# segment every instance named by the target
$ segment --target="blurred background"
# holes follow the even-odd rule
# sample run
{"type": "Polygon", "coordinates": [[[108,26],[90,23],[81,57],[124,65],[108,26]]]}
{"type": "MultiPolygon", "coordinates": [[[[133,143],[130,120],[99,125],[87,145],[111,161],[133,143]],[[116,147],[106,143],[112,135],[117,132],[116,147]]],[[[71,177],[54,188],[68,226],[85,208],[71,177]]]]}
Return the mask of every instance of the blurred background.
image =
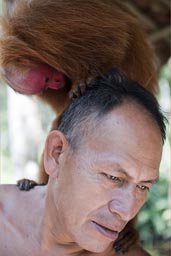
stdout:
{"type": "MultiPolygon", "coordinates": [[[[160,89],[158,93],[157,97],[161,105],[162,110],[168,119],[167,130],[167,138],[164,148],[160,171],[160,181],[154,186],[149,195],[148,200],[140,212],[137,226],[140,232],[142,242],[145,248],[150,252],[152,256],[171,256],[171,69],[170,46],[170,0],[154,0],[150,1],[144,0],[134,0],[132,1],[123,1],[123,5],[125,5],[133,15],[136,15],[146,30],[150,41],[155,50],[158,59],[157,62],[159,78],[159,85],[160,89]]],[[[54,115],[50,109],[39,101],[34,97],[26,97],[15,92],[0,81],[0,184],[16,184],[16,181],[23,178],[27,178],[37,180],[37,176],[39,168],[38,164],[44,147],[44,142],[51,125],[54,115]]],[[[3,12],[2,5],[2,0],[0,0],[1,13],[3,12]]]]}

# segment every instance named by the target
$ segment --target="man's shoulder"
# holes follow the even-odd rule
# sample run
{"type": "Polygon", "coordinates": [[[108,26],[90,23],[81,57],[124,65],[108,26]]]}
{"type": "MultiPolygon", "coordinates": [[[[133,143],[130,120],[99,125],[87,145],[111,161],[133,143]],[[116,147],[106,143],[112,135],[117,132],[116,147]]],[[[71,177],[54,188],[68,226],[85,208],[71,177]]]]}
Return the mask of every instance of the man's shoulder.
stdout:
{"type": "Polygon", "coordinates": [[[22,208],[23,210],[29,207],[33,207],[39,202],[40,204],[40,201],[42,193],[41,191],[45,192],[45,188],[39,187],[41,188],[35,188],[29,191],[22,191],[16,186],[18,185],[0,185],[0,214],[1,214],[3,210],[7,213],[8,212],[12,212],[12,209],[21,209],[18,211],[22,212],[22,208]]]}
{"type": "Polygon", "coordinates": [[[1,251],[2,255],[10,255],[6,252],[8,252],[8,249],[10,249],[10,243],[8,243],[14,233],[13,222],[13,215],[15,215],[14,205],[16,200],[17,188],[15,185],[0,185],[0,226],[1,228],[0,237],[1,251]]]}
{"type": "Polygon", "coordinates": [[[14,204],[15,198],[16,198],[18,193],[18,189],[16,185],[0,185],[0,214],[5,211],[6,212],[10,206],[12,206],[11,202],[13,202],[14,204]]]}
{"type": "Polygon", "coordinates": [[[37,227],[35,224],[40,220],[41,213],[39,209],[35,204],[42,195],[43,194],[39,192],[40,188],[29,191],[20,191],[16,185],[0,185],[0,225],[2,232],[0,232],[0,237],[1,251],[0,255],[30,255],[24,251],[31,250],[33,241],[34,233],[37,227]],[[25,248],[22,247],[25,242],[25,248]]]}
{"type": "Polygon", "coordinates": [[[18,189],[16,185],[0,185],[0,223],[1,227],[5,225],[5,226],[13,222],[13,219],[17,216],[17,212],[19,208],[18,205],[19,207],[20,198],[18,194],[18,189]]]}
{"type": "MultiPolygon", "coordinates": [[[[0,184],[0,193],[6,193],[6,192],[11,193],[9,192],[13,193],[13,192],[18,190],[18,189],[17,185],[13,184],[0,184]]],[[[1,194],[0,195],[1,197],[1,194]]]]}

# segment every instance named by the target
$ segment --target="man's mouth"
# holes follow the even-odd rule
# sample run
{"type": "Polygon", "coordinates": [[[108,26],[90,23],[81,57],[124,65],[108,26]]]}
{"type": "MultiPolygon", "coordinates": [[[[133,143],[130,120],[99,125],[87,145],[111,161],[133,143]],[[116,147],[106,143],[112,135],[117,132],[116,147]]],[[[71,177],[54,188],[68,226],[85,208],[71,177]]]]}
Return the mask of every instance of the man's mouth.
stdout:
{"type": "Polygon", "coordinates": [[[112,230],[95,222],[96,221],[92,221],[92,222],[97,230],[104,236],[112,240],[113,241],[114,241],[118,238],[119,234],[119,232],[117,231],[112,230]]]}

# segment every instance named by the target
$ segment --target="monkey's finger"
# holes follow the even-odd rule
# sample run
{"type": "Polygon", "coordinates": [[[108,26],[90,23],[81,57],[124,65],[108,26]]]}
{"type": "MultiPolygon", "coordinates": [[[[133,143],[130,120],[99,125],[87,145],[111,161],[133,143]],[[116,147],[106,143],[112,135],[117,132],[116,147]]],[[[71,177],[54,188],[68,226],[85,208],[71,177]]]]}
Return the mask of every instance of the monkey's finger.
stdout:
{"type": "Polygon", "coordinates": [[[84,95],[86,90],[86,83],[84,82],[80,82],[79,87],[78,85],[77,89],[72,92],[72,99],[75,99],[80,97],[84,95]]]}
{"type": "Polygon", "coordinates": [[[23,180],[19,180],[17,183],[17,187],[18,186],[20,190],[28,191],[38,185],[35,181],[27,179],[21,179],[23,180]]]}

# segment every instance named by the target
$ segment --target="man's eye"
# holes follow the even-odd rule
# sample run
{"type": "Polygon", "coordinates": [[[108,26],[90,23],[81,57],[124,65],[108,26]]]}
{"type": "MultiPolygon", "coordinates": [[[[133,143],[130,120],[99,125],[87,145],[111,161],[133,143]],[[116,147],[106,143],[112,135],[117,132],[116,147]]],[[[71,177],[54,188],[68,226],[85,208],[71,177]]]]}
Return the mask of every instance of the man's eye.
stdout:
{"type": "Polygon", "coordinates": [[[110,175],[106,175],[108,179],[110,179],[112,181],[121,182],[121,179],[115,176],[110,175]]]}
{"type": "Polygon", "coordinates": [[[138,188],[142,191],[149,191],[150,188],[144,185],[138,185],[138,188]]]}

